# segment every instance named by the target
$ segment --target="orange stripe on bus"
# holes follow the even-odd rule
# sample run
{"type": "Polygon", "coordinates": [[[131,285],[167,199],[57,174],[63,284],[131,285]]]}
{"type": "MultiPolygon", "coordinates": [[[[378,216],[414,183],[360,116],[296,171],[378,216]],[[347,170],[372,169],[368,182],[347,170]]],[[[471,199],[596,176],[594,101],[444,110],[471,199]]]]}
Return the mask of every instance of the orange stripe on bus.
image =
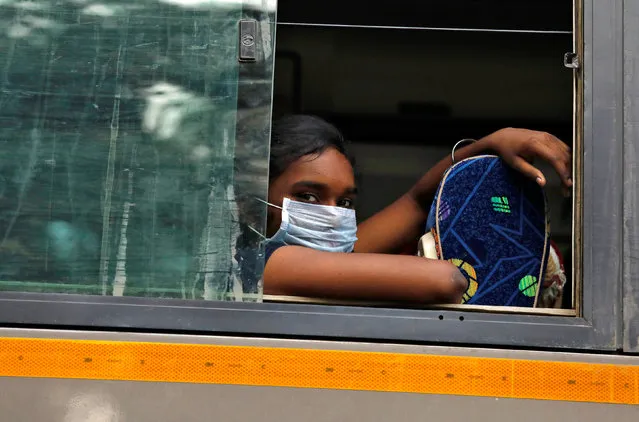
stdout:
{"type": "Polygon", "coordinates": [[[639,404],[639,367],[592,363],[565,362],[371,352],[236,346],[55,339],[0,338],[0,377],[24,377],[192,383],[399,392],[604,403],[639,404]]]}

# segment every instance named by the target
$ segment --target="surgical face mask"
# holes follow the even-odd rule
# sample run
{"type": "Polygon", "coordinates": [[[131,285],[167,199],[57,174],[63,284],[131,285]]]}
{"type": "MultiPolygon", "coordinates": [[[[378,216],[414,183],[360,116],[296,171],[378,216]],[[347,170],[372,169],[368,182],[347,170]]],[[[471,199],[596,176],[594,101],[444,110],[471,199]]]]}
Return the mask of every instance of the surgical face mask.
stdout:
{"type": "MultiPolygon", "coordinates": [[[[279,229],[274,236],[266,241],[288,245],[296,245],[329,252],[352,252],[356,241],[357,224],[354,210],[332,206],[327,206],[293,201],[288,198],[284,198],[282,208],[282,221],[279,229]]],[[[268,202],[268,205],[280,208],[268,202]]]]}

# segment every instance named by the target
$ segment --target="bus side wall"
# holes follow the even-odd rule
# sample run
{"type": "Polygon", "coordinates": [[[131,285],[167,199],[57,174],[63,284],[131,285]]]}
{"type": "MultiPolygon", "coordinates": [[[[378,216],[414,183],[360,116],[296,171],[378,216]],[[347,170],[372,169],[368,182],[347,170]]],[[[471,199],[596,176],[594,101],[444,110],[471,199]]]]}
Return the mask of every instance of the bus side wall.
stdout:
{"type": "MultiPolygon", "coordinates": [[[[126,380],[103,380],[27,377],[0,377],[0,409],[3,421],[100,422],[212,421],[235,421],[296,422],[302,420],[313,422],[352,420],[373,421],[400,421],[431,420],[493,422],[515,416],[520,421],[566,421],[599,422],[605,420],[636,421],[639,416],[639,406],[605,403],[618,398],[619,383],[609,383],[611,394],[598,395],[593,402],[559,401],[568,389],[580,392],[607,381],[608,375],[597,378],[597,373],[615,368],[619,371],[629,370],[637,376],[639,358],[596,355],[461,348],[360,344],[355,343],[165,335],[20,330],[1,329],[0,338],[25,346],[0,350],[1,373],[25,371],[34,367],[39,377],[57,373],[55,365],[37,367],[39,361],[50,359],[30,338],[56,338],[55,342],[68,345],[70,341],[81,340],[79,346],[60,351],[69,360],[78,360],[78,365],[104,365],[108,362],[133,368],[136,354],[146,358],[145,368],[162,368],[161,374],[183,379],[193,363],[205,356],[213,362],[207,366],[203,361],[199,373],[189,375],[194,378],[207,371],[226,371],[228,383],[243,382],[248,385],[176,382],[146,382],[126,380]],[[477,360],[488,359],[499,365],[516,362],[528,364],[528,377],[540,371],[544,377],[538,387],[522,392],[532,397],[548,395],[543,391],[555,388],[558,396],[543,400],[464,396],[480,390],[477,360]],[[362,375],[385,367],[388,377],[400,369],[406,377],[411,371],[409,359],[425,355],[430,363],[443,359],[453,359],[456,363],[445,368],[451,375],[434,369],[412,367],[413,375],[417,374],[423,385],[475,378],[461,394],[425,394],[401,392],[401,388],[413,388],[406,382],[398,383],[397,393],[371,390],[394,388],[383,382],[363,388],[369,391],[350,391],[362,375]],[[260,350],[276,355],[281,360],[291,359],[290,368],[303,362],[309,371],[299,371],[294,378],[268,376],[241,378],[242,371],[258,373],[262,364],[258,357],[260,350]],[[334,389],[300,388],[255,385],[261,383],[311,385],[326,374],[315,371],[322,362],[322,353],[347,352],[347,357],[335,362],[330,375],[341,376],[334,389]],[[97,345],[95,355],[85,356],[81,351],[87,344],[86,339],[97,345]],[[179,354],[180,347],[204,347],[194,354],[179,354]],[[230,346],[233,354],[217,361],[221,348],[230,346]],[[546,386],[554,377],[565,387],[546,386]],[[548,372],[549,364],[569,370],[548,372]],[[109,353],[114,344],[119,344],[121,353],[109,353]],[[362,368],[354,371],[344,371],[346,367],[362,368]]],[[[627,380],[630,385],[626,401],[636,403],[639,384],[632,376],[627,380]]],[[[524,377],[516,369],[512,372],[515,388],[525,382],[524,377]]],[[[144,371],[129,370],[126,376],[130,379],[144,379],[144,371]]],[[[117,371],[107,374],[116,378],[125,372],[117,371]]],[[[72,364],[69,373],[78,376],[78,372],[72,364]]],[[[55,344],[45,350],[56,349],[55,344]]]]}
{"type": "Polygon", "coordinates": [[[639,416],[639,411],[636,406],[600,404],[432,395],[262,387],[99,381],[85,381],[62,379],[1,379],[0,384],[4,393],[0,397],[0,407],[5,421],[104,422],[210,421],[215,420],[227,421],[300,422],[356,421],[383,422],[391,420],[398,422],[422,420],[493,422],[514,416],[521,422],[562,422],[576,420],[583,422],[598,422],[606,420],[635,422],[639,416]]]}

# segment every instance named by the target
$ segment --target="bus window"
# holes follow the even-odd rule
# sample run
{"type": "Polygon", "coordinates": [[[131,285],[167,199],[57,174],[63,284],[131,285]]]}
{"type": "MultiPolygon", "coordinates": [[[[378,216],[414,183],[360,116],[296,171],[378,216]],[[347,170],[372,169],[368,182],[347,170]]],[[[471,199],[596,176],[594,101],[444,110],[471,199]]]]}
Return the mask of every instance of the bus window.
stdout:
{"type": "Polygon", "coordinates": [[[264,204],[242,198],[265,195],[270,109],[274,2],[185,1],[85,2],[43,0],[31,2],[6,1],[0,5],[0,233],[0,290],[7,291],[158,298],[259,301],[262,264],[245,250],[258,249],[263,226],[264,204]]]}
{"type": "MultiPolygon", "coordinates": [[[[274,96],[274,117],[297,113],[318,115],[338,127],[350,142],[358,176],[357,218],[362,221],[384,208],[410,189],[425,172],[450,153],[452,146],[462,138],[480,138],[504,127],[519,127],[551,133],[573,148],[576,108],[575,73],[562,64],[563,54],[575,50],[573,2],[472,2],[460,0],[443,4],[401,2],[391,9],[379,5],[362,14],[357,2],[327,8],[325,3],[306,2],[303,8],[295,2],[280,1],[274,96]],[[467,11],[461,14],[450,12],[454,7],[467,11]]],[[[548,180],[545,189],[549,204],[553,248],[564,265],[566,282],[561,296],[551,304],[561,315],[575,315],[572,274],[573,240],[573,200],[563,194],[561,180],[551,166],[539,161],[539,166],[548,180]]],[[[268,296],[270,300],[288,300],[327,304],[332,301],[268,296]]]]}
{"type": "Polygon", "coordinates": [[[16,326],[72,327],[337,339],[352,341],[439,343],[519,347],[617,350],[622,347],[622,282],[629,267],[620,265],[627,238],[622,221],[626,170],[621,163],[632,164],[623,146],[624,92],[633,90],[624,71],[624,31],[631,32],[619,0],[556,1],[454,0],[447,2],[342,2],[150,0],[132,5],[72,2],[8,2],[0,4],[0,282],[0,323],[16,326]],[[260,300],[267,209],[264,203],[267,193],[272,98],[274,118],[291,113],[316,114],[335,124],[352,141],[360,174],[357,213],[361,220],[391,201],[462,138],[480,137],[505,126],[518,126],[552,133],[573,148],[573,199],[562,199],[554,173],[545,167],[553,237],[564,257],[568,280],[563,309],[480,309],[457,305],[411,309],[404,303],[358,303],[262,296],[262,303],[237,303],[260,300]],[[280,20],[275,44],[275,2],[280,20]]]}

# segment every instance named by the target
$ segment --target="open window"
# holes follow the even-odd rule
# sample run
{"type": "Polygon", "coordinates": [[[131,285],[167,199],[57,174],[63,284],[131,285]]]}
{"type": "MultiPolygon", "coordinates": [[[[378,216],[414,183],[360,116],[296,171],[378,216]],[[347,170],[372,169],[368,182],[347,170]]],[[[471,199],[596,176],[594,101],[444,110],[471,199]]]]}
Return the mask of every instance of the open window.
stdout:
{"type": "Polygon", "coordinates": [[[619,347],[621,268],[621,146],[622,86],[609,81],[621,79],[619,61],[623,55],[621,1],[476,1],[365,3],[361,2],[221,1],[150,0],[127,6],[114,3],[4,2],[0,7],[0,105],[0,171],[0,290],[0,323],[42,326],[181,331],[404,342],[421,342],[612,350],[619,347]],[[561,312],[491,312],[461,308],[411,309],[388,306],[261,302],[260,278],[263,262],[241,252],[259,249],[265,222],[265,206],[253,198],[266,196],[270,119],[288,111],[321,114],[342,129],[354,143],[364,188],[360,217],[368,216],[403,190],[462,138],[478,137],[508,125],[549,131],[573,146],[576,188],[571,201],[563,201],[555,178],[549,181],[554,237],[564,254],[571,289],[561,312]],[[577,52],[577,70],[564,67],[564,53],[577,52]],[[217,145],[215,154],[200,142],[204,137],[217,145]],[[275,9],[279,20],[275,43],[275,9]],[[378,161],[380,154],[395,158],[378,161]]]}
{"type": "MultiPolygon", "coordinates": [[[[284,113],[308,113],[324,117],[341,129],[352,143],[361,190],[358,200],[358,219],[364,220],[383,208],[409,189],[422,174],[449,153],[457,141],[466,138],[479,138],[503,127],[521,127],[549,132],[560,138],[578,153],[580,133],[576,129],[581,93],[576,84],[581,75],[562,61],[566,54],[575,52],[580,31],[574,24],[578,19],[572,0],[557,2],[460,1],[436,3],[397,2],[391,10],[384,4],[369,6],[353,2],[347,4],[306,2],[303,6],[297,2],[280,1],[273,112],[275,118],[284,113]]],[[[572,230],[580,224],[571,199],[562,195],[561,182],[552,168],[541,165],[549,181],[545,189],[549,203],[552,239],[563,259],[567,281],[559,309],[508,309],[509,312],[540,312],[548,314],[575,316],[576,311],[573,255],[576,249],[572,230]]],[[[307,298],[265,297],[265,300],[331,303],[307,298]]],[[[497,307],[465,306],[464,310],[503,311],[497,307]]]]}

